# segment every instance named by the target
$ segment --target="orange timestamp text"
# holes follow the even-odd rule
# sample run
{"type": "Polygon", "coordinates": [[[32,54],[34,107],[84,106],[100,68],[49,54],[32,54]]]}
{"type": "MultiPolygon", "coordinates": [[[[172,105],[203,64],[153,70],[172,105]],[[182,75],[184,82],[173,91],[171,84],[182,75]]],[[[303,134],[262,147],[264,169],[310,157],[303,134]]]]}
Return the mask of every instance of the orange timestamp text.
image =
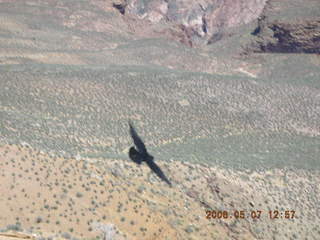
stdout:
{"type": "Polygon", "coordinates": [[[220,210],[206,210],[206,218],[209,219],[229,219],[233,218],[238,219],[249,219],[247,218],[255,219],[259,219],[264,215],[268,215],[266,216],[270,218],[268,219],[291,219],[296,218],[295,211],[293,210],[287,210],[283,211],[275,210],[264,211],[260,210],[252,210],[248,211],[244,210],[236,210],[232,211],[220,210]]]}

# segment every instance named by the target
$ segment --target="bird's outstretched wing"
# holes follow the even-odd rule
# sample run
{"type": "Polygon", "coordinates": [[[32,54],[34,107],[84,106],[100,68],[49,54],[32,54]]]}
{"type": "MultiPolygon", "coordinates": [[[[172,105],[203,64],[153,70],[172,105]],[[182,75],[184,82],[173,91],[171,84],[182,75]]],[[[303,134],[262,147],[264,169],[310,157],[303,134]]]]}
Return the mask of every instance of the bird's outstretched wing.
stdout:
{"type": "Polygon", "coordinates": [[[170,182],[157,164],[153,161],[153,156],[149,155],[144,144],[142,140],[138,135],[133,126],[133,125],[129,119],[130,134],[133,140],[136,147],[131,147],[129,151],[129,158],[138,164],[141,164],[143,160],[144,161],[145,161],[149,167],[160,179],[164,181],[170,186],[172,186],[171,182],[170,182]]]}
{"type": "Polygon", "coordinates": [[[133,147],[131,147],[129,151],[129,156],[131,160],[138,164],[141,164],[143,160],[143,156],[141,156],[141,154],[133,147]]]}
{"type": "Polygon", "coordinates": [[[170,186],[172,186],[171,182],[170,182],[160,168],[153,160],[150,159],[146,161],[146,162],[149,167],[160,179],[164,181],[170,186]]]}
{"type": "Polygon", "coordinates": [[[147,151],[145,146],[142,140],[138,135],[134,128],[132,123],[130,122],[132,121],[129,121],[130,133],[131,136],[137,149],[139,153],[143,155],[143,154],[147,154],[147,151]]]}

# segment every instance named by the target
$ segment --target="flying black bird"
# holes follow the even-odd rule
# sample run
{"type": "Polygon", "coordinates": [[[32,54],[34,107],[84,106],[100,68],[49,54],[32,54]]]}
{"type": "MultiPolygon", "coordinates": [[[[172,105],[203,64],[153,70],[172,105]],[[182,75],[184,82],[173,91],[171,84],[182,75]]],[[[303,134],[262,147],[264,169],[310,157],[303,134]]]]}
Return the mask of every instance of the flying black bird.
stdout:
{"type": "Polygon", "coordinates": [[[135,147],[131,147],[129,151],[129,156],[131,160],[140,165],[143,161],[147,164],[152,171],[161,179],[166,182],[169,186],[172,186],[171,182],[170,182],[159,167],[154,161],[152,156],[148,153],[146,148],[142,140],[138,135],[133,126],[131,122],[129,120],[130,134],[134,142],[135,147]]]}

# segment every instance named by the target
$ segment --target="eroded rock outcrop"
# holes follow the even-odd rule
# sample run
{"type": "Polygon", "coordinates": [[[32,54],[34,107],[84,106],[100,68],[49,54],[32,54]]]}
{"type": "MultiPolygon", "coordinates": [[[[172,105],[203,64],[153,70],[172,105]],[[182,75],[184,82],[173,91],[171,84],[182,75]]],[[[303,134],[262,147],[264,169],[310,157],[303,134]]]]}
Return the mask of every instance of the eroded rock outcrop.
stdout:
{"type": "Polygon", "coordinates": [[[34,240],[35,238],[36,237],[31,234],[26,234],[21,232],[9,231],[8,232],[4,232],[0,233],[0,240],[26,240],[26,239],[30,240],[34,240]]]}
{"type": "Polygon", "coordinates": [[[258,26],[253,33],[253,34],[258,36],[258,39],[255,51],[267,52],[290,53],[320,53],[320,20],[311,20],[292,22],[282,22],[278,21],[272,22],[268,22],[267,18],[263,17],[259,22],[258,26]]]}
{"type": "Polygon", "coordinates": [[[257,22],[257,26],[251,34],[257,37],[255,44],[252,45],[255,52],[295,53],[320,53],[320,24],[319,5],[316,1],[310,0],[305,1],[301,0],[295,0],[294,5],[288,0],[278,1],[280,0],[269,0],[266,4],[264,9],[257,22]]]}
{"type": "Polygon", "coordinates": [[[125,14],[141,20],[146,20],[152,25],[162,24],[154,31],[164,34],[189,46],[213,43],[223,38],[225,30],[231,27],[235,27],[249,22],[259,17],[264,7],[266,0],[212,0],[214,1],[206,0],[197,1],[185,0],[176,0],[172,1],[164,0],[152,0],[148,1],[140,0],[129,0],[123,1],[115,0],[113,6],[118,9],[121,14],[125,14]]]}

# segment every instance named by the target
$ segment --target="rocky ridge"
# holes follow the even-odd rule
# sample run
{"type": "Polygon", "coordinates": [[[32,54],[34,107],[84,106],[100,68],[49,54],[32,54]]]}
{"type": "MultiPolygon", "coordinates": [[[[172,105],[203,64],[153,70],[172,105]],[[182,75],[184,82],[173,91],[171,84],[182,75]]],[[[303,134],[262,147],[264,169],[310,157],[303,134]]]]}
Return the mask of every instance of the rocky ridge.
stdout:
{"type": "Polygon", "coordinates": [[[229,28],[236,27],[240,25],[246,24],[258,18],[264,8],[266,0],[248,0],[250,1],[238,0],[234,1],[230,0],[223,1],[219,0],[210,1],[210,0],[193,1],[187,0],[176,0],[172,1],[162,0],[153,0],[149,1],[137,0],[119,0],[113,2],[113,6],[123,15],[148,22],[152,33],[144,28],[145,34],[165,35],[170,38],[178,41],[190,46],[197,46],[207,44],[211,44],[224,38],[225,33],[229,28]]]}
{"type": "MultiPolygon", "coordinates": [[[[320,20],[313,17],[307,18],[280,19],[278,18],[270,20],[269,18],[277,8],[288,8],[283,1],[280,5],[278,1],[256,0],[245,1],[241,0],[233,1],[226,0],[226,1],[217,0],[213,1],[204,0],[200,1],[178,0],[174,1],[158,0],[147,1],[139,0],[114,0],[113,5],[121,14],[137,20],[145,22],[143,30],[136,26],[135,33],[143,36],[163,36],[180,42],[191,47],[195,47],[203,45],[212,44],[229,36],[229,30],[254,21],[258,23],[257,27],[253,30],[252,34],[259,37],[254,43],[254,51],[259,52],[296,53],[319,53],[320,45],[319,35],[320,29],[320,20]]],[[[295,5],[304,5],[304,1],[296,1],[295,5]]]]}

